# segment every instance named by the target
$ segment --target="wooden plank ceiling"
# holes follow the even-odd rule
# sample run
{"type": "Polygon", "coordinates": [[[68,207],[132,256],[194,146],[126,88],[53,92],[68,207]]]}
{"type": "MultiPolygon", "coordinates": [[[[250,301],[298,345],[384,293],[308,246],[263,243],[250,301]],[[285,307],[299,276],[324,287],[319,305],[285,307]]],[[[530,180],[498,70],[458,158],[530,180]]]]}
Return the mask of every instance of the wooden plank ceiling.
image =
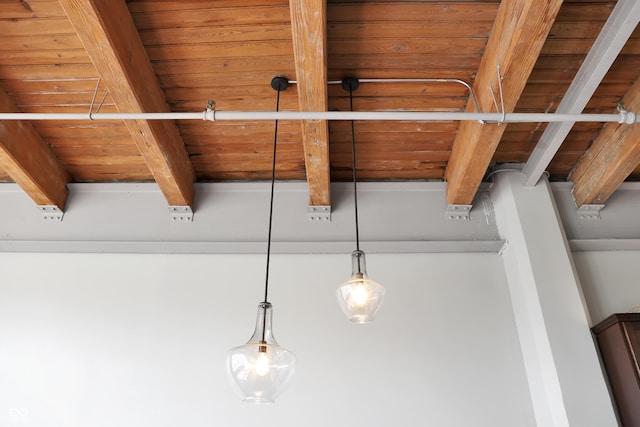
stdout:
{"type": "MultiPolygon", "coordinates": [[[[349,94],[333,82],[350,74],[362,79],[460,79],[473,86],[481,111],[495,112],[493,94],[502,86],[506,112],[554,112],[616,3],[612,1],[510,0],[499,1],[229,0],[204,1],[96,0],[0,0],[0,112],[56,113],[121,112],[200,112],[214,99],[218,110],[274,110],[276,95],[269,82],[277,74],[298,81],[281,94],[280,110],[349,111],[349,94]],[[499,64],[503,80],[496,79],[499,64]]],[[[274,123],[267,121],[36,120],[0,122],[0,181],[17,182],[37,204],[64,207],[67,182],[157,181],[169,205],[193,205],[193,181],[269,180],[274,123]]],[[[366,180],[448,180],[448,203],[470,204],[485,174],[497,163],[525,163],[547,125],[540,123],[482,125],[476,122],[364,121],[355,123],[359,178],[366,180]]],[[[603,203],[623,180],[640,178],[640,152],[637,126],[581,122],[575,125],[548,168],[552,180],[575,180],[578,203],[603,203]]],[[[351,129],[349,121],[280,121],[277,179],[309,181],[309,205],[331,205],[330,182],[351,179],[351,129]]],[[[476,111],[465,86],[454,83],[388,83],[362,83],[354,93],[355,111],[476,111]]],[[[620,100],[639,113],[640,39],[636,30],[586,107],[585,112],[614,113],[620,100]]]]}

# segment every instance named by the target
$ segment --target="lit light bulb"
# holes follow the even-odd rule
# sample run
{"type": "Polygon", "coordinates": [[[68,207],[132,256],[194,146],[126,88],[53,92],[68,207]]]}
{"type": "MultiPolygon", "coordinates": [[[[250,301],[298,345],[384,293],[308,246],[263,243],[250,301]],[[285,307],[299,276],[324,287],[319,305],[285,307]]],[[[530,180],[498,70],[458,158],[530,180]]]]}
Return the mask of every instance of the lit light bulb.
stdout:
{"type": "Polygon", "coordinates": [[[262,377],[266,375],[270,372],[270,358],[266,351],[261,350],[258,354],[258,357],[256,362],[255,369],[256,374],[262,377]]]}
{"type": "Polygon", "coordinates": [[[368,293],[366,288],[362,282],[360,282],[354,287],[352,299],[353,303],[359,306],[363,305],[367,302],[368,298],[368,293]]]}
{"type": "Polygon", "coordinates": [[[359,250],[352,252],[352,275],[349,280],[340,286],[336,292],[340,306],[349,319],[355,323],[367,323],[372,321],[382,302],[385,292],[384,287],[367,276],[366,272],[365,253],[359,250]]]}

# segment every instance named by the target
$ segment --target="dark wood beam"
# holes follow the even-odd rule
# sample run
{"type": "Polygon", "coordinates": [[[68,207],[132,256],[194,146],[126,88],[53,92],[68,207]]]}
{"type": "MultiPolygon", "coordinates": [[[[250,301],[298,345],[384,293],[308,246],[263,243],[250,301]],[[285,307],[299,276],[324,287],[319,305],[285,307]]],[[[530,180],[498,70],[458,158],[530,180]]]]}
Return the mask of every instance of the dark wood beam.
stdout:
{"type": "MultiPolygon", "coordinates": [[[[291,23],[299,104],[301,111],[328,111],[327,68],[326,0],[290,0],[291,23]]],[[[305,160],[306,174],[309,190],[309,206],[325,206],[331,204],[330,195],[330,179],[328,121],[302,121],[302,130],[305,160]]]]}
{"type": "MultiPolygon", "coordinates": [[[[592,144],[581,157],[570,175],[570,179],[574,184],[573,192],[576,203],[579,207],[585,204],[604,204],[607,200],[640,163],[640,124],[630,124],[607,123],[592,144]]],[[[638,79],[624,97],[622,103],[629,111],[637,112],[640,107],[640,79],[638,79]]]]}
{"type": "MultiPolygon", "coordinates": [[[[168,112],[169,108],[128,9],[123,0],[59,0],[98,72],[109,91],[119,111],[135,113],[142,112],[168,112]]],[[[194,194],[193,182],[195,178],[193,168],[174,121],[168,120],[129,120],[125,122],[146,163],[169,204],[177,206],[192,206],[194,194]]]]}
{"type": "MultiPolygon", "coordinates": [[[[503,101],[505,111],[510,113],[514,110],[562,3],[562,0],[503,0],[501,4],[473,86],[481,112],[496,112],[492,91],[499,103],[500,95],[497,66],[501,68],[503,101]]],[[[447,199],[449,204],[471,204],[507,125],[491,124],[482,124],[472,121],[463,121],[460,125],[452,149],[452,153],[445,172],[447,183],[447,199]]],[[[467,111],[476,111],[473,105],[470,101],[467,105],[467,111]]]]}
{"type": "MultiPolygon", "coordinates": [[[[0,121],[0,166],[30,197],[39,206],[55,206],[64,211],[68,193],[66,185],[71,179],[66,169],[37,132],[29,121],[0,121]]],[[[0,89],[0,111],[9,113],[20,112],[13,101],[4,90],[0,89]]]]}

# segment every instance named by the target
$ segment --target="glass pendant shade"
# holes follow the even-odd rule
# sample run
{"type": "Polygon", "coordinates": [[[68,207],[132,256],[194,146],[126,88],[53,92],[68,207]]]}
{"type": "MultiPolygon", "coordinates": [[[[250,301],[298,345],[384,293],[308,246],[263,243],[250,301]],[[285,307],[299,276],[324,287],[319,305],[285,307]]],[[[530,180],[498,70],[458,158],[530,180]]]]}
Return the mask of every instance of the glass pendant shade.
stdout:
{"type": "Polygon", "coordinates": [[[295,370],[296,358],[293,353],[279,346],[272,335],[272,305],[267,302],[261,302],[258,307],[258,312],[255,331],[252,337],[245,345],[233,348],[229,352],[227,358],[227,366],[233,383],[242,396],[244,402],[265,404],[273,403],[275,398],[283,391],[295,370]]]}
{"type": "Polygon", "coordinates": [[[381,306],[385,292],[384,287],[367,276],[366,270],[365,253],[359,250],[352,252],[352,275],[350,279],[339,287],[337,291],[337,295],[340,306],[343,311],[352,322],[359,323],[367,323],[372,321],[373,317],[381,306]]]}

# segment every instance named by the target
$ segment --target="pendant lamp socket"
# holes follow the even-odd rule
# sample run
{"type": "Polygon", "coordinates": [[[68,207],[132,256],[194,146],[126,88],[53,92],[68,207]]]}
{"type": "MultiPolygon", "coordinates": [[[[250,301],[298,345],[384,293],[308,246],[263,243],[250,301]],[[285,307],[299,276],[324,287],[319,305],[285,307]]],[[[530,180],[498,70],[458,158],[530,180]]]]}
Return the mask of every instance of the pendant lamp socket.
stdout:
{"type": "Polygon", "coordinates": [[[359,79],[353,76],[348,76],[343,79],[341,84],[343,89],[346,91],[352,91],[356,90],[359,86],[359,79]]]}
{"type": "Polygon", "coordinates": [[[271,83],[271,87],[278,92],[286,90],[288,87],[289,83],[287,78],[283,76],[276,76],[272,79],[271,83]]]}

